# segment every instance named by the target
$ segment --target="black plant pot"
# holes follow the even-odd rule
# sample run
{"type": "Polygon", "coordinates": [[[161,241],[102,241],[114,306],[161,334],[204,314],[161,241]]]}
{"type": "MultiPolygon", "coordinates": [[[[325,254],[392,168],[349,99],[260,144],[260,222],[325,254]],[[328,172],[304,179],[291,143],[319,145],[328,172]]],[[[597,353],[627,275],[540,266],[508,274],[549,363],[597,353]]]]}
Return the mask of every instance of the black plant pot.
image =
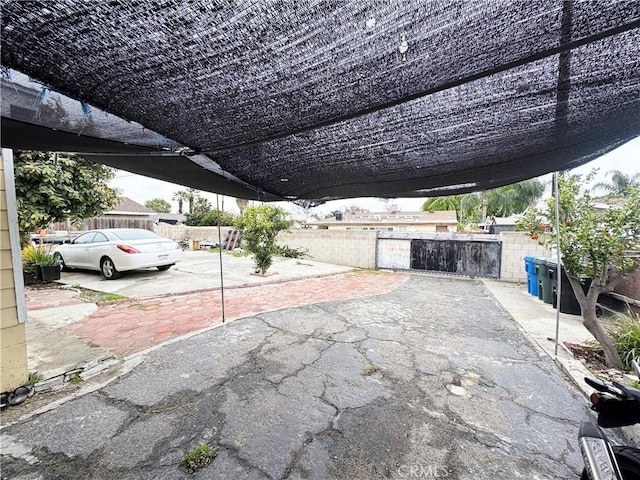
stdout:
{"type": "Polygon", "coordinates": [[[36,275],[34,270],[34,272],[23,272],[23,275],[24,285],[28,285],[35,284],[37,281],[36,275]]]}
{"type": "Polygon", "coordinates": [[[42,275],[42,266],[37,264],[35,265],[34,266],[34,272],[36,280],[37,281],[41,281],[43,280],[42,275]]]}
{"type": "Polygon", "coordinates": [[[45,282],[52,282],[61,278],[61,273],[60,275],[61,270],[59,265],[40,265],[41,270],[42,274],[42,280],[45,282]]]}

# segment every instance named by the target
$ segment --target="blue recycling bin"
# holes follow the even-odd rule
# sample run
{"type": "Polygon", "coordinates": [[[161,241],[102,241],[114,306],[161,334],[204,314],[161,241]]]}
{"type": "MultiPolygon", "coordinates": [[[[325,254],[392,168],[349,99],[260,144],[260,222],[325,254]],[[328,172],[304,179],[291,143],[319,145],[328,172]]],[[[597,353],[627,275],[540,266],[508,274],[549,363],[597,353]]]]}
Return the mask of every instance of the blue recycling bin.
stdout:
{"type": "Polygon", "coordinates": [[[538,276],[535,267],[534,260],[538,257],[530,256],[524,256],[525,268],[526,273],[527,271],[527,289],[528,293],[534,296],[538,297],[538,276]]]}

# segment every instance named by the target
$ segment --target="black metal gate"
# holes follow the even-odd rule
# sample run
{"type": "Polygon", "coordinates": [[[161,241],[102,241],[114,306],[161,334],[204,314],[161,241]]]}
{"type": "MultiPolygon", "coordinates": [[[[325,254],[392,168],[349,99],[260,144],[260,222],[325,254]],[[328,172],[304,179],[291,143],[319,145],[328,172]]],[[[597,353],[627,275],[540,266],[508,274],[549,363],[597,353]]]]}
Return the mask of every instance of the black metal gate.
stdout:
{"type": "Polygon", "coordinates": [[[448,273],[461,275],[500,278],[501,242],[460,240],[411,239],[411,269],[448,273]]]}

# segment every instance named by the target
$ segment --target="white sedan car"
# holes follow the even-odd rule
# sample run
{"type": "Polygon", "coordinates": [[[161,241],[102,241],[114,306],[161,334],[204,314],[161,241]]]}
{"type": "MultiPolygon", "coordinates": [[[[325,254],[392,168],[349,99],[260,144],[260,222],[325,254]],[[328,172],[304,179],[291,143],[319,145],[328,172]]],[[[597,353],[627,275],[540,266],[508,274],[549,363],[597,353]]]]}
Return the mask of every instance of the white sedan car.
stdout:
{"type": "Polygon", "coordinates": [[[78,236],[70,243],[61,245],[56,248],[54,254],[58,259],[62,269],[76,268],[100,271],[106,280],[118,279],[124,271],[154,267],[162,271],[167,270],[178,261],[182,259],[183,253],[181,248],[176,242],[161,237],[150,231],[142,229],[100,229],[85,232],[78,236]]]}

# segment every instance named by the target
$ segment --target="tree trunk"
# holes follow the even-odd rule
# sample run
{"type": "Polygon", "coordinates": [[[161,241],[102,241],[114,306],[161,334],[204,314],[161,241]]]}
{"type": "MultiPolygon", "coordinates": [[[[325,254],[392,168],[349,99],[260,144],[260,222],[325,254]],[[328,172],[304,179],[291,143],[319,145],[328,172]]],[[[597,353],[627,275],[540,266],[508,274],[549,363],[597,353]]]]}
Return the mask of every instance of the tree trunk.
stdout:
{"type": "Polygon", "coordinates": [[[182,214],[183,212],[183,201],[180,197],[178,200],[178,214],[182,214]]]}
{"type": "Polygon", "coordinates": [[[242,215],[244,210],[247,206],[249,204],[249,200],[240,198],[236,198],[236,203],[240,211],[240,215],[242,215]]]}
{"type": "Polygon", "coordinates": [[[602,327],[599,322],[596,315],[596,306],[599,294],[605,291],[597,286],[595,281],[593,281],[586,295],[583,290],[580,281],[568,274],[568,278],[581,309],[583,324],[588,331],[593,335],[600,344],[603,349],[607,366],[616,369],[623,370],[623,363],[615,347],[611,338],[602,327]]]}
{"type": "Polygon", "coordinates": [[[485,223],[487,218],[488,205],[488,201],[486,191],[481,192],[482,210],[482,222],[485,223]]]}

